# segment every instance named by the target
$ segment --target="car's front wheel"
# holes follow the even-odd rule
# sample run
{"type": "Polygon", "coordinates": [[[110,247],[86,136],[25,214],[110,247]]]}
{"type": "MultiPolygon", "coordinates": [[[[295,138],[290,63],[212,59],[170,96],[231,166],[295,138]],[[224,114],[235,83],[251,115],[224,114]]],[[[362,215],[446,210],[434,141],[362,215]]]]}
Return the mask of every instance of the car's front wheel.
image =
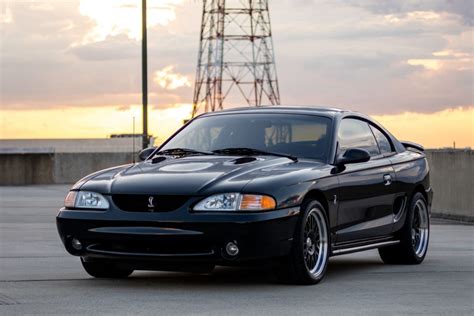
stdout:
{"type": "Polygon", "coordinates": [[[384,263],[393,264],[420,264],[424,259],[428,249],[430,229],[429,216],[429,209],[425,197],[420,193],[416,193],[413,197],[408,210],[405,224],[399,233],[400,243],[396,245],[380,248],[379,251],[380,256],[384,263]]]}
{"type": "Polygon", "coordinates": [[[81,262],[83,267],[88,274],[96,278],[125,278],[132,274],[134,270],[120,267],[116,264],[112,262],[103,260],[86,261],[85,259],[81,257],[81,262]]]}
{"type": "Polygon", "coordinates": [[[277,274],[280,280],[286,283],[303,284],[315,284],[320,282],[323,278],[325,274],[328,262],[329,254],[329,234],[328,223],[323,206],[318,201],[309,201],[302,206],[301,210],[303,213],[294,236],[293,245],[291,253],[278,267],[277,274]]]}

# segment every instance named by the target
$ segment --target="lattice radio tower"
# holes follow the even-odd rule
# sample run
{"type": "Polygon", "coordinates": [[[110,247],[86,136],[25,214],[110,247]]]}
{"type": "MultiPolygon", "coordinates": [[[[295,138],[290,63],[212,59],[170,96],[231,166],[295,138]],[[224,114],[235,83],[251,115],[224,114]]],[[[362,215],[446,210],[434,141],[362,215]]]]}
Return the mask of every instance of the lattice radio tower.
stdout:
{"type": "Polygon", "coordinates": [[[201,111],[209,112],[223,109],[224,102],[232,104],[243,104],[242,96],[249,106],[274,105],[280,104],[280,97],[274,55],[268,0],[204,0],[197,70],[193,102],[193,117],[201,111]]]}

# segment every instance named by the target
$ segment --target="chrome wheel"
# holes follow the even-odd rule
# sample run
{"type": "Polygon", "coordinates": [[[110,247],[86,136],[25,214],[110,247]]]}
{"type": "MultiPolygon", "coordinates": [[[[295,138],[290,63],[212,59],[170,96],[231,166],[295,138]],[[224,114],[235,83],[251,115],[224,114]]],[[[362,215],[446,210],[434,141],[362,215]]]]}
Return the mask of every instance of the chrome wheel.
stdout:
{"type": "Polygon", "coordinates": [[[309,213],[306,219],[304,228],[303,249],[304,259],[307,270],[315,277],[319,277],[324,270],[328,255],[328,234],[326,222],[321,210],[314,208],[309,213]]]}
{"type": "Polygon", "coordinates": [[[428,210],[426,205],[424,201],[420,199],[416,202],[414,212],[414,217],[412,222],[411,233],[411,237],[412,245],[416,255],[421,258],[425,253],[427,249],[428,243],[429,233],[428,214],[428,210]]]}

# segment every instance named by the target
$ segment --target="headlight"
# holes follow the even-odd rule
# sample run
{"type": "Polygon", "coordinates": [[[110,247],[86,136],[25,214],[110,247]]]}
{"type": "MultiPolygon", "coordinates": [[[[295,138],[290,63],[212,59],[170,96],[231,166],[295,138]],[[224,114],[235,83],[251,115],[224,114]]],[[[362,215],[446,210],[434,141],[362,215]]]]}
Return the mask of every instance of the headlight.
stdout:
{"type": "Polygon", "coordinates": [[[104,196],[98,193],[85,191],[70,191],[65,199],[65,207],[69,208],[90,209],[109,209],[109,204],[107,200],[104,196]]]}
{"type": "Polygon", "coordinates": [[[276,201],[272,197],[264,195],[260,195],[233,193],[226,193],[211,196],[206,198],[198,203],[194,208],[194,211],[266,211],[275,209],[276,205],[276,201]]]}

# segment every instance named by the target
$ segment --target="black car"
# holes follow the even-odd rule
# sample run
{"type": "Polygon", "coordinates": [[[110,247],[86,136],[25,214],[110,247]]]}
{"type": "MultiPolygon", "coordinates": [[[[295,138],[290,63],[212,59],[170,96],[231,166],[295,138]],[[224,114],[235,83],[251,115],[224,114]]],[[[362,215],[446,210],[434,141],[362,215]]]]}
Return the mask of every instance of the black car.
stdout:
{"type": "Polygon", "coordinates": [[[85,270],[94,277],[127,277],[135,270],[154,270],[211,272],[215,265],[269,265],[286,283],[313,284],[323,279],[330,256],[377,248],[383,261],[392,264],[420,264],[426,255],[429,239],[429,218],[432,195],[429,180],[429,168],[421,146],[411,143],[402,143],[380,125],[364,114],[329,108],[258,107],[237,109],[204,114],[190,121],[158,148],[149,148],[140,153],[142,162],[107,169],[85,177],[71,188],[57,217],[58,232],[68,252],[79,257],[85,270]]]}

